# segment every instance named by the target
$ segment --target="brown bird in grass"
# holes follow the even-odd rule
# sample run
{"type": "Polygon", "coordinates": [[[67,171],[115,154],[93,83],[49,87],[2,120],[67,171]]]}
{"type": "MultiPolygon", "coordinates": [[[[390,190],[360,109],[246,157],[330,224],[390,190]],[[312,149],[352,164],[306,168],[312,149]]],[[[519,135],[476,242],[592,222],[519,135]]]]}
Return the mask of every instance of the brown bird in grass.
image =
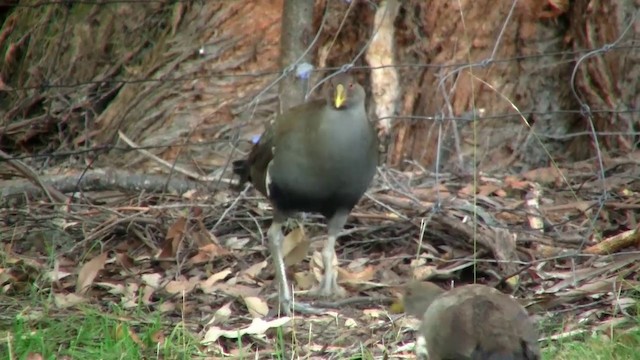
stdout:
{"type": "Polygon", "coordinates": [[[403,296],[405,312],[422,320],[416,343],[416,352],[419,357],[434,360],[536,360],[541,358],[538,342],[538,333],[527,312],[515,299],[493,288],[478,284],[462,286],[446,291],[432,283],[414,281],[406,286],[403,296]]]}
{"type": "Polygon", "coordinates": [[[325,89],[326,99],[312,101],[295,107],[278,116],[266,129],[246,159],[233,162],[233,171],[240,176],[241,183],[248,181],[271,201],[273,208],[273,221],[267,233],[279,288],[280,302],[287,314],[293,309],[303,312],[314,312],[313,307],[297,302],[293,304],[290,288],[285,275],[282,248],[283,238],[282,227],[287,218],[298,212],[318,212],[328,219],[328,239],[322,251],[324,270],[324,275],[316,294],[324,297],[344,295],[344,290],[337,283],[337,273],[333,266],[335,244],[339,233],[343,228],[350,212],[367,189],[376,171],[378,160],[378,142],[375,130],[369,121],[365,109],[365,91],[351,75],[342,73],[330,79],[325,89]]]}

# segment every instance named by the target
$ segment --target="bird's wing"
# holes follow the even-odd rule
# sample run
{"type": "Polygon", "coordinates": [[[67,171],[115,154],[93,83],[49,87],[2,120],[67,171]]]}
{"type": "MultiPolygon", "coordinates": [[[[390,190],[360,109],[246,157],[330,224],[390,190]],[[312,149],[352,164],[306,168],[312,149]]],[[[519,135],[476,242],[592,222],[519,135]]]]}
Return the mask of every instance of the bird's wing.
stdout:
{"type": "Polygon", "coordinates": [[[267,168],[269,163],[273,158],[273,149],[275,127],[277,119],[270,122],[266,127],[259,140],[253,147],[246,160],[246,166],[249,168],[250,180],[256,189],[266,196],[267,194],[265,182],[267,168]]]}

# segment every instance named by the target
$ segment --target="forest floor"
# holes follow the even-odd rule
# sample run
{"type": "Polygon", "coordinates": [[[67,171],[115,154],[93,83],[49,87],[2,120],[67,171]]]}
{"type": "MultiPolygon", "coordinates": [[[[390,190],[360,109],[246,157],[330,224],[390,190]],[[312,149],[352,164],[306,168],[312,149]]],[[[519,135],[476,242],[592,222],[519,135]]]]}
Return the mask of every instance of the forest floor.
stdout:
{"type": "MultiPolygon", "coordinates": [[[[590,162],[534,170],[523,174],[479,174],[476,178],[440,173],[438,185],[432,173],[402,172],[381,167],[375,183],[353,213],[337,248],[340,281],[352,297],[325,303],[327,310],[323,315],[275,316],[273,272],[264,237],[270,214],[269,204],[250,187],[238,192],[228,187],[212,193],[198,189],[178,195],[99,191],[83,193],[65,202],[43,196],[27,203],[3,202],[0,262],[0,348],[6,359],[71,358],[310,358],[314,359],[411,358],[417,320],[392,311],[389,305],[409,278],[431,279],[446,287],[475,281],[494,286],[517,297],[537,321],[543,335],[542,344],[548,359],[598,358],[603,359],[639,359],[638,304],[638,262],[639,152],[608,160],[602,173],[590,162]]],[[[309,215],[291,223],[285,246],[289,274],[299,299],[308,299],[304,294],[322,275],[320,251],[326,232],[321,217],[309,215]]],[[[4,185],[5,194],[25,184],[14,183],[4,185]]]]}
{"type": "MultiPolygon", "coordinates": [[[[429,279],[444,287],[479,282],[513,295],[526,307],[542,331],[540,342],[548,359],[640,359],[639,304],[640,250],[640,150],[581,162],[569,162],[545,147],[550,166],[526,171],[483,172],[475,168],[435,174],[417,165],[406,171],[381,166],[369,191],[354,210],[336,249],[340,282],[350,296],[327,304],[325,314],[276,317],[274,273],[265,238],[271,212],[268,202],[251,187],[235,191],[227,180],[229,160],[242,150],[237,142],[254,137],[277,108],[281,2],[168,2],[155,5],[126,1],[59,6],[57,2],[20,6],[13,21],[6,21],[1,43],[8,43],[0,85],[7,107],[0,114],[0,359],[367,359],[412,359],[417,320],[392,311],[390,304],[410,278],[429,279]]],[[[298,299],[313,301],[305,295],[323,273],[319,254],[327,231],[321,218],[310,214],[299,225],[292,221],[286,239],[288,274],[298,299]]],[[[319,68],[346,65],[362,44],[370,32],[367,22],[345,23],[342,16],[330,16],[318,44],[337,43],[330,57],[319,62],[319,68]],[[342,31],[348,31],[346,41],[335,41],[342,31]]],[[[496,53],[492,45],[476,59],[490,76],[500,73],[482,63],[496,53]]],[[[551,74],[548,58],[535,55],[543,61],[528,73],[551,74]]],[[[524,170],[518,159],[529,155],[512,151],[504,163],[524,170]]],[[[408,55],[435,44],[414,44],[406,39],[408,55]]],[[[427,72],[409,72],[403,78],[438,79],[427,72]]],[[[572,51],[558,61],[555,49],[551,59],[562,66],[577,55],[572,51]]],[[[459,64],[437,76],[443,79],[468,66],[459,64]]],[[[430,86],[414,81],[404,92],[430,86]]],[[[537,135],[515,122],[518,134],[537,135]]],[[[474,138],[461,141],[470,147],[485,143],[474,138]]],[[[488,130],[509,138],[503,128],[491,126],[488,130]]],[[[466,86],[456,86],[463,91],[452,98],[467,99],[466,86]]],[[[626,43],[613,39],[604,42],[630,49],[626,43]]],[[[609,101],[618,95],[597,89],[609,101]]],[[[608,57],[622,59],[606,45],[608,57]]],[[[584,79],[597,79],[597,72],[587,72],[584,79]]],[[[357,2],[326,2],[338,7],[357,2]]],[[[477,29],[488,28],[482,15],[477,29]]],[[[407,26],[406,34],[421,33],[407,26]]],[[[575,109],[576,119],[586,107],[575,109]]],[[[514,57],[519,73],[522,62],[514,57]]]]}

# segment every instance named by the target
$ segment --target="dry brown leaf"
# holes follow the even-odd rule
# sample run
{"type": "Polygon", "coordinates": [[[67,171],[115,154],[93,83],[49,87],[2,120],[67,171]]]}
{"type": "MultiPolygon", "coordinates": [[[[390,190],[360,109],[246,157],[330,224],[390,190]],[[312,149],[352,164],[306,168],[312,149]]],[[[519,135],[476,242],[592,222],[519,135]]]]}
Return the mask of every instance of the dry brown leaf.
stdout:
{"type": "Polygon", "coordinates": [[[241,279],[247,280],[251,283],[255,283],[255,280],[262,270],[268,265],[266,261],[262,261],[252,265],[248,268],[244,270],[243,269],[239,275],[241,279]]]}
{"type": "Polygon", "coordinates": [[[160,345],[162,345],[166,339],[164,333],[160,330],[157,331],[150,336],[150,340],[154,343],[160,345]]]}
{"type": "Polygon", "coordinates": [[[344,322],[344,326],[347,328],[352,328],[350,329],[356,328],[361,326],[355,319],[351,318],[347,318],[344,322]]]}
{"type": "Polygon", "coordinates": [[[637,308],[638,300],[635,299],[631,297],[625,297],[621,298],[617,298],[613,299],[612,304],[613,305],[623,313],[629,317],[632,318],[630,317],[634,316],[628,313],[627,309],[633,310],[637,308]]]}
{"type": "Polygon", "coordinates": [[[160,252],[157,256],[157,258],[175,258],[178,251],[186,233],[187,219],[184,217],[179,217],[176,221],[168,230],[165,238],[164,243],[160,252]]]}
{"type": "Polygon", "coordinates": [[[591,214],[592,212],[592,202],[586,201],[579,201],[575,203],[575,208],[582,213],[586,215],[591,214]]]}
{"type": "Polygon", "coordinates": [[[379,269],[378,272],[380,273],[379,277],[381,282],[385,284],[400,284],[403,280],[403,278],[394,271],[392,269],[386,268],[379,269]]]}
{"type": "Polygon", "coordinates": [[[115,257],[117,263],[125,270],[131,273],[134,267],[134,262],[132,258],[125,252],[116,252],[115,257]]]}
{"type": "Polygon", "coordinates": [[[194,233],[194,239],[196,246],[201,247],[210,244],[216,244],[220,247],[220,243],[215,235],[209,231],[207,227],[203,222],[201,216],[199,216],[196,223],[197,227],[195,228],[197,229],[194,233]]]}
{"type": "Polygon", "coordinates": [[[625,266],[640,259],[640,254],[630,253],[615,258],[615,259],[604,266],[598,267],[591,267],[582,269],[578,269],[574,271],[566,271],[566,278],[563,280],[546,289],[545,292],[549,294],[558,292],[567,288],[573,287],[587,280],[593,281],[597,277],[608,272],[612,273],[625,266]]]}
{"type": "Polygon", "coordinates": [[[237,237],[231,237],[233,238],[229,238],[224,241],[224,246],[229,249],[234,250],[246,250],[250,241],[252,241],[252,239],[248,237],[239,238],[237,237]]]}
{"type": "Polygon", "coordinates": [[[363,309],[363,314],[366,318],[371,319],[383,319],[388,318],[388,313],[385,311],[380,309],[374,308],[370,308],[372,309],[363,309]]]}
{"type": "Polygon", "coordinates": [[[229,251],[223,248],[216,244],[213,243],[202,246],[198,249],[198,253],[189,259],[187,263],[190,265],[200,264],[203,263],[210,262],[214,259],[220,256],[228,255],[229,251]]]}
{"type": "Polygon", "coordinates": [[[200,289],[205,293],[212,293],[214,289],[214,285],[220,281],[223,280],[231,274],[231,270],[228,268],[221,271],[210,276],[205,280],[200,283],[200,289]]]}
{"type": "Polygon", "coordinates": [[[8,243],[5,247],[5,253],[3,253],[4,258],[2,262],[6,265],[13,265],[20,264],[21,266],[25,266],[30,267],[36,270],[44,269],[45,267],[39,260],[14,254],[10,245],[8,243]]]}
{"type": "Polygon", "coordinates": [[[151,286],[145,285],[142,293],[141,300],[143,304],[148,305],[153,303],[151,300],[152,295],[155,293],[155,289],[151,286]]]}
{"type": "MultiPolygon", "coordinates": [[[[319,251],[314,251],[311,258],[310,264],[310,271],[315,278],[317,282],[321,281],[324,275],[324,267],[322,257],[322,253],[319,251]]],[[[334,250],[333,265],[336,268],[338,263],[337,256],[335,256],[335,252],[334,250]]]]}
{"type": "Polygon", "coordinates": [[[421,280],[429,280],[433,278],[437,272],[437,268],[435,266],[429,265],[423,265],[425,266],[420,266],[412,267],[412,274],[414,279],[421,280]]]}
{"type": "Polygon", "coordinates": [[[258,201],[257,207],[260,211],[261,210],[271,211],[271,205],[269,202],[265,202],[261,201],[259,203],[258,201]]]}
{"type": "Polygon", "coordinates": [[[165,287],[165,291],[171,294],[188,293],[192,291],[196,286],[199,282],[198,278],[194,276],[188,279],[183,278],[176,280],[169,281],[165,287]]]}
{"type": "Polygon", "coordinates": [[[342,284],[346,283],[355,284],[360,284],[365,283],[371,281],[374,277],[376,273],[376,268],[371,265],[365,268],[361,271],[357,272],[350,272],[340,267],[336,267],[338,274],[338,282],[342,284]]]}
{"type": "MultiPolygon", "coordinates": [[[[322,257],[322,253],[319,251],[314,251],[311,258],[310,265],[312,269],[319,268],[317,269],[323,270],[324,266],[322,257]]],[[[337,257],[335,254],[335,250],[334,253],[333,261],[332,266],[337,266],[338,264],[337,257]]]]}
{"type": "Polygon", "coordinates": [[[0,269],[0,286],[0,291],[6,291],[10,290],[11,286],[11,283],[15,283],[16,279],[10,272],[5,269],[0,269]]]}
{"type": "Polygon", "coordinates": [[[20,318],[26,321],[34,321],[34,322],[43,320],[44,319],[48,316],[41,310],[27,306],[22,311],[20,315],[19,314],[20,318]]]}
{"type": "Polygon", "coordinates": [[[236,297],[256,296],[260,293],[260,289],[256,287],[252,287],[236,284],[220,283],[214,286],[216,291],[219,291],[231,296],[236,297]]]}
{"type": "Polygon", "coordinates": [[[259,318],[254,318],[251,324],[247,327],[242,329],[224,330],[219,327],[215,326],[208,329],[202,341],[203,344],[207,344],[216,341],[218,338],[223,337],[234,339],[239,338],[246,334],[255,335],[263,334],[269,329],[283,326],[289,322],[292,318],[284,316],[270,321],[266,321],[259,318]]]}
{"type": "Polygon", "coordinates": [[[315,277],[313,273],[308,271],[304,271],[300,272],[296,272],[294,275],[294,280],[298,288],[302,290],[308,290],[312,288],[314,284],[315,277]]]}
{"type": "Polygon", "coordinates": [[[149,274],[143,274],[141,277],[143,283],[155,289],[157,289],[161,287],[161,285],[162,275],[158,273],[153,273],[149,274]]]}
{"type": "Polygon", "coordinates": [[[516,289],[519,283],[520,283],[520,279],[519,275],[515,275],[511,277],[510,277],[505,281],[512,289],[516,289]]]}
{"type": "Polygon", "coordinates": [[[499,190],[501,190],[502,189],[498,186],[494,184],[483,184],[485,185],[481,185],[478,189],[479,190],[478,195],[481,196],[488,196],[493,194],[499,190]]]}
{"type": "Polygon", "coordinates": [[[139,288],[139,284],[131,282],[128,282],[125,286],[125,291],[123,295],[121,302],[125,308],[134,308],[139,305],[138,292],[139,288]]]}
{"type": "Polygon", "coordinates": [[[54,294],[54,303],[56,307],[64,309],[65,308],[71,307],[86,301],[86,299],[74,293],[67,294],[54,294]]]}
{"type": "Polygon", "coordinates": [[[158,310],[162,313],[170,312],[174,312],[175,311],[177,307],[175,303],[168,301],[162,301],[158,306],[158,310]]]}
{"type": "Polygon", "coordinates": [[[267,303],[259,297],[253,296],[248,296],[243,298],[248,310],[252,317],[256,318],[257,317],[265,317],[267,314],[269,309],[267,303]]]}
{"type": "Polygon", "coordinates": [[[215,312],[211,319],[207,324],[208,325],[212,325],[223,324],[227,322],[231,315],[231,305],[234,301],[229,301],[231,302],[228,302],[218,309],[215,312]]]}
{"type": "Polygon", "coordinates": [[[565,253],[566,249],[558,247],[550,246],[543,244],[536,244],[535,248],[537,253],[539,254],[540,258],[550,258],[555,257],[561,255],[564,251],[565,253]]]}
{"type": "Polygon", "coordinates": [[[477,190],[475,185],[474,184],[470,184],[462,188],[458,191],[458,196],[465,198],[469,196],[474,194],[476,191],[477,190]]]}
{"type": "Polygon", "coordinates": [[[92,283],[100,270],[104,268],[105,263],[107,259],[108,253],[104,252],[86,263],[82,267],[79,272],[76,284],[76,293],[80,294],[84,294],[92,283]]]}
{"type": "Polygon", "coordinates": [[[363,270],[371,260],[367,257],[360,257],[362,258],[357,258],[349,261],[345,269],[350,272],[359,272],[363,270]]]}
{"type": "Polygon", "coordinates": [[[505,185],[506,188],[509,188],[517,190],[527,190],[531,187],[531,183],[528,181],[524,181],[514,176],[506,176],[503,181],[505,185]]]}
{"type": "Polygon", "coordinates": [[[131,327],[127,326],[122,323],[119,323],[116,327],[114,336],[115,338],[120,340],[124,339],[127,335],[136,343],[142,347],[145,347],[145,345],[140,338],[134,331],[131,327]]]}
{"type": "Polygon", "coordinates": [[[437,186],[425,188],[415,188],[411,189],[413,195],[420,200],[425,201],[429,201],[434,202],[438,200],[438,198],[447,198],[449,195],[449,190],[446,186],[442,185],[437,185],[437,186]]]}
{"type": "Polygon", "coordinates": [[[616,273],[615,275],[605,279],[593,280],[578,287],[566,291],[559,295],[565,297],[573,297],[580,298],[595,295],[600,295],[615,291],[627,291],[625,290],[636,288],[638,284],[632,280],[628,280],[620,281],[619,278],[620,274],[616,273]]]}
{"type": "Polygon", "coordinates": [[[552,183],[561,184],[563,177],[563,172],[565,178],[568,174],[567,170],[560,169],[553,167],[547,167],[545,168],[537,168],[529,171],[522,174],[523,178],[530,181],[545,184],[550,184],[552,183]]]}
{"type": "Polygon", "coordinates": [[[138,334],[130,327],[128,327],[128,330],[130,338],[137,344],[141,347],[144,348],[146,347],[144,343],[140,338],[138,334]]]}
{"type": "Polygon", "coordinates": [[[400,219],[400,217],[397,213],[393,212],[384,212],[384,215],[387,219],[392,220],[400,219]]]}
{"type": "Polygon", "coordinates": [[[283,239],[283,257],[285,266],[289,266],[300,263],[304,260],[308,253],[310,242],[306,235],[302,226],[299,226],[292,231],[283,239]]]}
{"type": "Polygon", "coordinates": [[[106,282],[97,282],[94,284],[98,287],[102,287],[108,289],[109,294],[117,295],[121,295],[125,293],[126,292],[125,285],[125,284],[117,282],[110,282],[104,281],[106,282]]]}
{"type": "MultiPolygon", "coordinates": [[[[52,270],[46,273],[45,276],[52,282],[57,282],[67,277],[73,273],[65,271],[64,271],[59,268],[59,266],[54,266],[56,267],[52,270]]],[[[0,274],[2,274],[2,269],[0,269],[0,274]]]]}
{"type": "Polygon", "coordinates": [[[199,191],[194,189],[192,190],[186,191],[185,193],[181,194],[182,197],[186,199],[192,200],[196,198],[199,192],[197,192],[199,191]]]}

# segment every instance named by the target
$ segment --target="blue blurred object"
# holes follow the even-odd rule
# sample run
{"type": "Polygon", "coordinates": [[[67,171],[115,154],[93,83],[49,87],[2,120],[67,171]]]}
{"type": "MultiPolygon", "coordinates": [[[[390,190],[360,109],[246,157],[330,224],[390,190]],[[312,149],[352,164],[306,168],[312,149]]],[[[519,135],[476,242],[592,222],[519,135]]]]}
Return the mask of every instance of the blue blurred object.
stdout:
{"type": "Polygon", "coordinates": [[[311,71],[314,69],[314,66],[310,64],[305,62],[300,64],[296,67],[296,76],[299,78],[304,79],[308,79],[310,76],[311,71]]]}

